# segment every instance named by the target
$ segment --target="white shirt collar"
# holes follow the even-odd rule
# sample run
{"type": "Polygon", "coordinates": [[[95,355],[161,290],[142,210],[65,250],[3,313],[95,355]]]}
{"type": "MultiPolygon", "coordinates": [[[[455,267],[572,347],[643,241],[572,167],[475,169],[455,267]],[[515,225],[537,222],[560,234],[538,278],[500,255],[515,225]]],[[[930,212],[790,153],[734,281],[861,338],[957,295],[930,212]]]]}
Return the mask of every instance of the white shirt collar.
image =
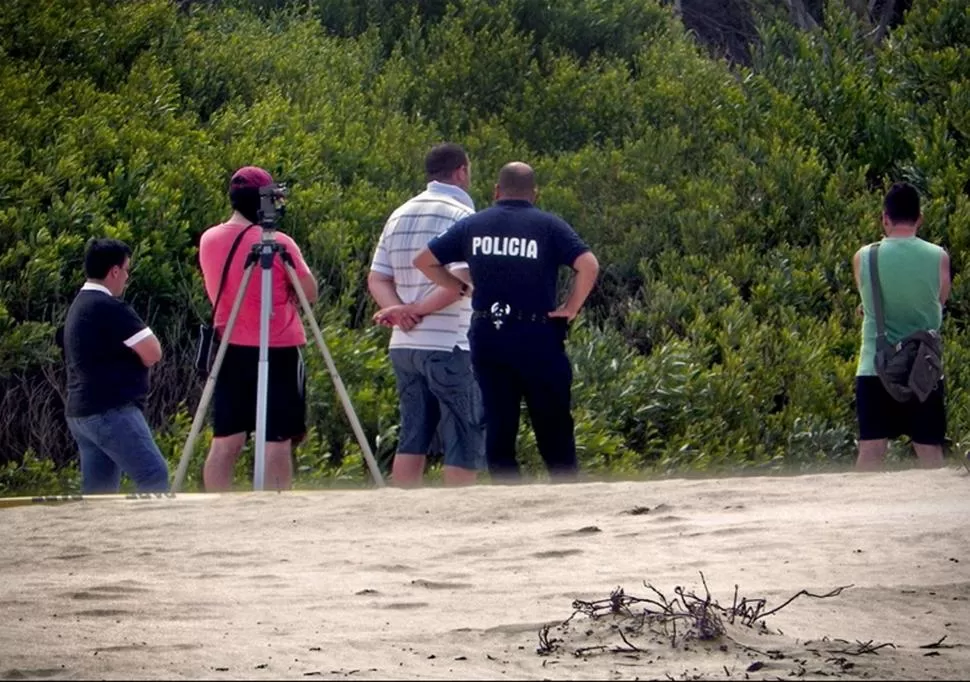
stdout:
{"type": "Polygon", "coordinates": [[[81,291],[98,291],[106,294],[110,296],[114,296],[113,295],[110,290],[104,286],[100,284],[88,281],[81,287],[81,291]]]}
{"type": "Polygon", "coordinates": [[[459,186],[432,180],[427,186],[427,191],[435,192],[445,194],[451,196],[470,208],[474,210],[475,207],[472,198],[459,186]]]}

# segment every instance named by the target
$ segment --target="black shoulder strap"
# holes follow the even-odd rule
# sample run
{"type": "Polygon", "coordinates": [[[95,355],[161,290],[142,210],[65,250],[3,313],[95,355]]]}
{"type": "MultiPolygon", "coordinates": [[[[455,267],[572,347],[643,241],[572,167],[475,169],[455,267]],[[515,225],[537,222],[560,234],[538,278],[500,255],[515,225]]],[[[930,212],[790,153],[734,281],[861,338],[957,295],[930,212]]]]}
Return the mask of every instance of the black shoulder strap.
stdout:
{"type": "Polygon", "coordinates": [[[878,242],[871,245],[868,252],[869,260],[869,270],[870,284],[876,321],[877,331],[877,347],[881,347],[887,345],[885,330],[885,326],[880,283],[878,271],[878,262],[877,253],[879,244],[878,242]]]}
{"type": "Polygon", "coordinates": [[[253,225],[252,223],[248,225],[237,235],[232,244],[226,261],[222,273],[219,287],[215,301],[212,307],[212,312],[210,326],[214,326],[216,312],[223,290],[225,286],[229,268],[232,262],[241,240],[244,235],[253,225]]]}

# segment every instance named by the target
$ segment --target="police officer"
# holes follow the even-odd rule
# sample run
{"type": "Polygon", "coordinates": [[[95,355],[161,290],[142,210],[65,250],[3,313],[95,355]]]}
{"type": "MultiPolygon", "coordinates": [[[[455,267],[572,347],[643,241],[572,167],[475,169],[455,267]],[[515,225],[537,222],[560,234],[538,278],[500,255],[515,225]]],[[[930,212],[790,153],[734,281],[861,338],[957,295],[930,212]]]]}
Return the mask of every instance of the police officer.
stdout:
{"type": "Polygon", "coordinates": [[[512,162],[500,169],[493,207],[459,221],[445,233],[432,240],[414,259],[414,264],[433,282],[471,296],[473,312],[469,336],[472,363],[483,397],[486,426],[486,457],[492,480],[514,480],[521,476],[514,452],[523,396],[526,401],[539,450],[552,477],[573,479],[578,471],[571,406],[572,369],[564,345],[568,324],[576,317],[595,283],[599,266],[594,254],[564,220],[534,207],[537,191],[534,169],[524,163],[512,162]],[[557,270],[564,265],[576,272],[566,303],[556,307],[557,270]],[[474,289],[450,273],[444,266],[454,262],[467,262],[474,289]]]}

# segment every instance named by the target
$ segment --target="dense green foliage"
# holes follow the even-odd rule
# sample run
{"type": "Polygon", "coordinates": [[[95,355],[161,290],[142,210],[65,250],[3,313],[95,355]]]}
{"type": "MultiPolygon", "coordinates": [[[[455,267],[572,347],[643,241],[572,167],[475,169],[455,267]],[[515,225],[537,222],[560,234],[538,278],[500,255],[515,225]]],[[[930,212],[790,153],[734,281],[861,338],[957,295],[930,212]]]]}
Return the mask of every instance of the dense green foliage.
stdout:
{"type": "MultiPolygon", "coordinates": [[[[946,321],[950,436],[957,449],[970,438],[970,298],[963,270],[970,232],[970,7],[962,0],[915,0],[903,24],[875,48],[853,14],[830,2],[822,29],[809,33],[766,19],[749,68],[710,58],[669,10],[653,0],[302,1],[241,0],[180,6],[166,0],[58,0],[50,3],[10,0],[0,16],[0,397],[0,491],[59,492],[75,483],[74,450],[62,418],[63,371],[51,336],[80,284],[82,247],[90,236],[117,236],[137,248],[128,298],[160,336],[168,354],[154,373],[149,418],[174,466],[202,386],[190,369],[194,326],[208,314],[196,260],[198,236],[228,214],[225,186],[234,167],[262,165],[293,188],[283,229],[297,240],[322,283],[317,317],[365,428],[385,465],[394,448],[397,408],[384,331],[370,326],[365,280],[372,250],[387,213],[422,186],[421,161],[429,145],[446,138],[465,144],[473,159],[473,198],[486,206],[498,167],[514,158],[534,164],[542,186],[540,206],[564,216],[592,246],[605,267],[600,284],[571,336],[578,440],[584,469],[599,474],[813,467],[852,460],[854,449],[853,385],[859,326],[850,257],[858,247],[879,237],[880,196],[894,179],[911,179],[925,192],[924,236],[949,248],[957,275],[946,321]]],[[[310,438],[299,450],[299,486],[363,480],[365,468],[320,356],[310,350],[310,438]]],[[[524,428],[519,442],[529,463],[538,463],[531,431],[524,428]]],[[[190,468],[189,488],[198,486],[206,435],[190,468]]]]}

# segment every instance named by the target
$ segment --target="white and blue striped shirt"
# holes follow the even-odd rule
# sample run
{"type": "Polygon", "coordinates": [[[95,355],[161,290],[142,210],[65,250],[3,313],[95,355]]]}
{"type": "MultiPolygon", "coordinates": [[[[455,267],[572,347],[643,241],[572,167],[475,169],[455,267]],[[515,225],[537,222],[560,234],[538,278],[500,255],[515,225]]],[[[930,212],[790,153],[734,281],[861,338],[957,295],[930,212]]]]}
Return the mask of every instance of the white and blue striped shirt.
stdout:
{"type": "MultiPolygon", "coordinates": [[[[412,303],[426,297],[436,286],[411,264],[415,256],[433,238],[445,232],[457,221],[474,213],[474,203],[470,196],[458,186],[432,181],[425,191],[406,202],[392,213],[385,225],[377,246],[370,270],[392,277],[399,297],[403,303],[412,303]]],[[[390,348],[406,348],[430,350],[451,350],[456,346],[465,350],[469,349],[467,336],[471,314],[471,304],[466,296],[445,308],[426,316],[409,333],[394,327],[390,342],[390,348]]],[[[453,264],[449,269],[468,267],[464,264],[453,264]]]]}

